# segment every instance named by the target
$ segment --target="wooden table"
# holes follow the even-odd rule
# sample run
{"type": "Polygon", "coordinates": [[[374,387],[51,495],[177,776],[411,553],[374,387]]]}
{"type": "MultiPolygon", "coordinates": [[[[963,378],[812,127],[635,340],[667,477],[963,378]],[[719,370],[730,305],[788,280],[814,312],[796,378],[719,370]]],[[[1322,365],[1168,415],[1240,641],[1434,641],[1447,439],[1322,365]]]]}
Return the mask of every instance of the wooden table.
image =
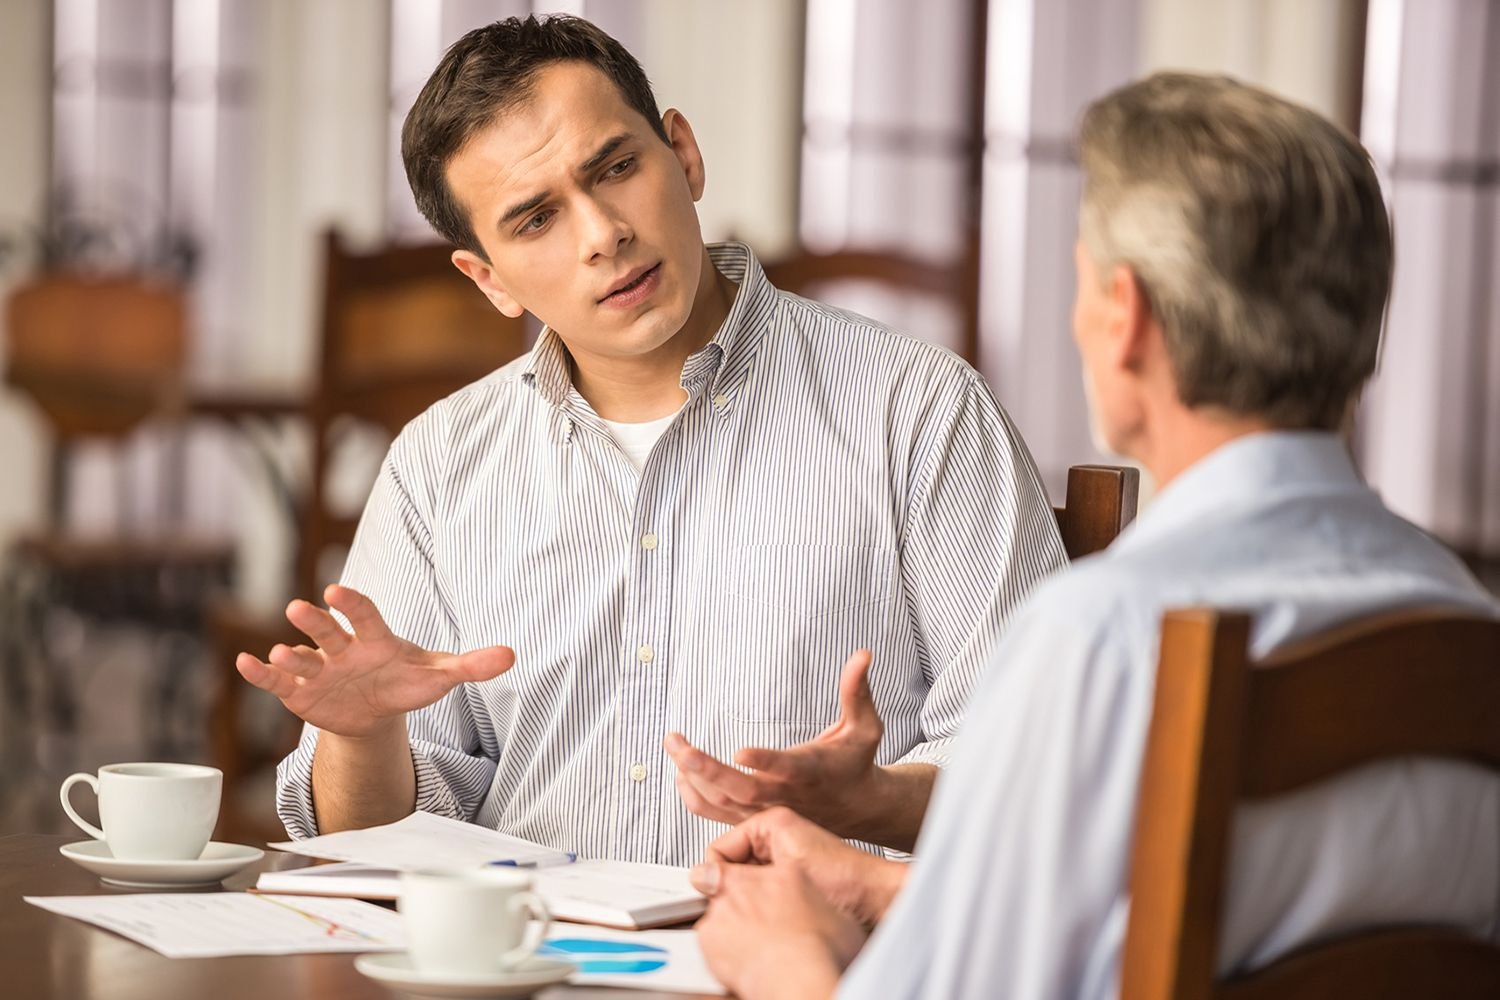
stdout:
{"type": "MultiPolygon", "coordinates": [[[[169,959],[127,939],[85,923],[51,913],[24,902],[22,896],[108,894],[132,891],[112,888],[58,854],[58,848],[78,837],[22,834],[0,837],[0,996],[22,1000],[364,1000],[388,1000],[397,995],[354,970],[352,955],[249,956],[209,959],[169,959]]],[[[562,986],[538,992],[541,1000],[683,1000],[684,994],[562,986]]],[[[244,890],[262,870],[300,867],[307,859],[270,850],[262,862],[224,882],[225,889],[244,890]]]]}

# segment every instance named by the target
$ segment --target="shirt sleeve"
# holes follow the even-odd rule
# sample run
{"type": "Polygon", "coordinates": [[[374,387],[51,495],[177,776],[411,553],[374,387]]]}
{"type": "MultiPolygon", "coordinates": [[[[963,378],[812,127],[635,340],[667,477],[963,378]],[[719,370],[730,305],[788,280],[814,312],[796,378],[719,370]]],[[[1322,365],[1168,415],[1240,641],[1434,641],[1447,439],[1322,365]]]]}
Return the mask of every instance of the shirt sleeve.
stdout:
{"type": "Polygon", "coordinates": [[[1010,618],[1039,581],[1067,564],[1055,516],[1027,447],[985,383],[972,372],[965,388],[927,442],[916,470],[902,542],[902,580],[918,640],[920,663],[929,686],[919,717],[924,739],[895,762],[945,765],[972,693],[1010,618]]]}
{"type": "Polygon", "coordinates": [[[1092,628],[1089,611],[1073,600],[1018,620],[981,687],[950,767],[941,777],[905,888],[844,979],[841,998],[991,998],[1046,1000],[1113,996],[1126,910],[1125,879],[1141,755],[1152,706],[1154,671],[1131,666],[1127,649],[1154,648],[1150,638],[1127,634],[1135,626],[1110,623],[1102,608],[1092,628]]]}
{"type": "MultiPolygon", "coordinates": [[[[435,473],[428,463],[439,461],[442,451],[420,437],[432,430],[431,414],[402,432],[386,457],[362,517],[341,582],[371,598],[393,633],[428,650],[460,651],[460,638],[444,601],[434,567],[431,535],[424,511],[432,508],[421,484],[435,481],[435,473]]],[[[470,705],[468,685],[460,685],[437,703],[407,715],[408,732],[416,778],[416,809],[471,822],[491,785],[496,768],[495,756],[486,752],[470,705]]],[[[298,839],[318,835],[312,800],[312,766],[319,730],[307,725],[295,750],[278,766],[276,808],[290,836],[298,839]]]]}

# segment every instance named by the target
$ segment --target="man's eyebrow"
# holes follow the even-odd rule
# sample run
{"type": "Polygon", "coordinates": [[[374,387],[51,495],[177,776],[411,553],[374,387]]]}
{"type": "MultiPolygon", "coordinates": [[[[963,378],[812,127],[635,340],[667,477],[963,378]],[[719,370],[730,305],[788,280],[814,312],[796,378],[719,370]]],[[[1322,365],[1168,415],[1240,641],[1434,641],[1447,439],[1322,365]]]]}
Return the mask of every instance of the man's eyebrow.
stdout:
{"type": "MultiPolygon", "coordinates": [[[[609,139],[586,161],[577,168],[577,173],[587,173],[598,167],[623,144],[632,137],[627,133],[621,133],[609,139]]],[[[515,219],[535,209],[548,200],[551,192],[543,192],[509,208],[499,220],[498,227],[503,227],[515,219]]]]}
{"type": "Polygon", "coordinates": [[[533,210],[545,202],[550,196],[550,192],[543,192],[511,207],[500,219],[497,228],[504,226],[516,218],[533,210]]]}
{"type": "Polygon", "coordinates": [[[629,134],[623,133],[614,136],[605,142],[598,151],[578,168],[578,173],[588,173],[599,166],[620,146],[630,138],[629,134]]]}

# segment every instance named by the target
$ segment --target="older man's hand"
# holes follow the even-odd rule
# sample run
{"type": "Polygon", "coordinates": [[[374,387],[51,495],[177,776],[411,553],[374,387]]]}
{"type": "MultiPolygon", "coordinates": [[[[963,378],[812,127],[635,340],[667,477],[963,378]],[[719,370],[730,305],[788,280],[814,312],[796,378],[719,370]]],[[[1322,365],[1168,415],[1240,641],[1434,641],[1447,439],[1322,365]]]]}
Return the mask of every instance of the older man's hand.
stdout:
{"type": "Polygon", "coordinates": [[[775,807],[746,820],[708,845],[703,862],[692,870],[693,883],[709,897],[718,893],[723,873],[734,865],[766,865],[799,869],[812,887],[837,909],[868,927],[880,921],[903,882],[910,866],[881,858],[856,848],[803,817],[783,807],[775,807]]]}
{"type": "Polygon", "coordinates": [[[744,865],[715,862],[710,905],[695,929],[710,971],[742,1000],[808,1000],[832,997],[841,974],[863,945],[868,934],[861,924],[821,896],[800,867],[793,865],[744,865]]]}

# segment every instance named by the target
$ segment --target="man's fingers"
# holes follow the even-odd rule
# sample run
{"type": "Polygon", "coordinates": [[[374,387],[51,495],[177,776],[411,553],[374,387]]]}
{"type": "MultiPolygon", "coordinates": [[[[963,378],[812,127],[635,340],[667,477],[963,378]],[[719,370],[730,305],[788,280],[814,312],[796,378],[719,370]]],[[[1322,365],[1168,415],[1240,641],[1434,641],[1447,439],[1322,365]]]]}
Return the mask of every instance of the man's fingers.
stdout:
{"type": "Polygon", "coordinates": [[[707,794],[711,801],[723,805],[732,803],[753,807],[764,803],[765,793],[760,782],[754,777],[721,762],[692,746],[681,734],[671,733],[664,741],[664,747],[680,771],[689,777],[695,787],[707,794]]]}
{"type": "Polygon", "coordinates": [[[737,825],[711,842],[707,847],[705,853],[705,862],[716,861],[739,864],[772,860],[767,857],[760,857],[756,850],[756,838],[752,835],[750,827],[754,822],[753,818],[737,825]]]}
{"type": "Polygon", "coordinates": [[[773,777],[783,782],[795,782],[802,773],[801,758],[796,754],[787,751],[756,747],[746,747],[736,752],[735,763],[773,777]]]}
{"type": "Polygon", "coordinates": [[[500,675],[513,666],[516,660],[515,652],[507,646],[493,646],[446,658],[437,665],[445,672],[452,674],[461,682],[479,682],[488,680],[500,675]]]}
{"type": "Polygon", "coordinates": [[[715,861],[706,861],[693,867],[690,872],[690,881],[697,890],[707,896],[713,896],[718,892],[721,882],[720,864],[715,861]]]}
{"type": "Polygon", "coordinates": [[[698,779],[696,775],[678,773],[676,777],[676,789],[684,805],[703,819],[716,820],[721,823],[736,823],[757,812],[756,807],[739,802],[724,794],[724,790],[698,779]]]}
{"type": "Polygon", "coordinates": [[[321,653],[303,644],[293,647],[283,644],[278,644],[270,650],[267,659],[270,665],[285,673],[310,679],[316,677],[322,670],[325,662],[321,653]]]}
{"type": "Polygon", "coordinates": [[[676,778],[677,791],[685,807],[694,814],[707,819],[732,825],[741,821],[747,814],[747,810],[715,805],[684,775],[679,772],[676,778]]]}
{"type": "Polygon", "coordinates": [[[349,645],[353,637],[326,611],[304,600],[298,599],[290,602],[285,613],[288,621],[314,641],[321,649],[331,655],[338,655],[349,645]]]}
{"type": "Polygon", "coordinates": [[[295,678],[247,653],[240,653],[235,662],[237,670],[246,681],[284,701],[296,691],[297,685],[295,678]]]}
{"type": "Polygon", "coordinates": [[[350,622],[359,638],[366,641],[377,641],[390,637],[390,632],[374,603],[361,593],[350,588],[338,585],[331,585],[324,591],[324,597],[329,606],[341,612],[350,622]]]}
{"type": "Polygon", "coordinates": [[[868,677],[872,656],[868,649],[860,649],[851,654],[843,666],[840,679],[840,701],[842,718],[848,723],[861,726],[882,726],[876,709],[868,677]]]}

